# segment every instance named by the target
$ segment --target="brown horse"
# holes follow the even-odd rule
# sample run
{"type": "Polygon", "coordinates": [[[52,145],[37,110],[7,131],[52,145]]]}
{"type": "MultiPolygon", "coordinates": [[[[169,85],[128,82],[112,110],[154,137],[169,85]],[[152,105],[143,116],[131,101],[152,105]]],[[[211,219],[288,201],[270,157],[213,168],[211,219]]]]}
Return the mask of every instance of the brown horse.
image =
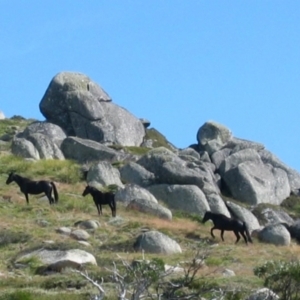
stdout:
{"type": "Polygon", "coordinates": [[[28,178],[24,177],[21,176],[13,172],[11,172],[8,177],[6,183],[7,184],[9,184],[13,181],[17,183],[20,188],[21,192],[25,194],[27,204],[29,204],[29,199],[28,194],[38,194],[45,193],[49,201],[50,205],[58,202],[58,193],[55,185],[54,182],[44,180],[38,181],[34,181],[28,178]],[[52,196],[52,190],[54,194],[54,199],[52,196]]]}

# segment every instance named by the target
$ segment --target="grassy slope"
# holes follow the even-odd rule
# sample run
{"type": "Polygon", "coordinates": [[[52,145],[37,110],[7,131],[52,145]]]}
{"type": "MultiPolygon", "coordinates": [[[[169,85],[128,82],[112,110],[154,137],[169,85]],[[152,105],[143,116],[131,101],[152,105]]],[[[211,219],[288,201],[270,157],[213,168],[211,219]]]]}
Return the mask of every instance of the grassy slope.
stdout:
{"type": "MultiPolygon", "coordinates": [[[[141,259],[142,255],[133,251],[132,246],[136,238],[143,228],[157,229],[167,234],[179,242],[183,250],[182,254],[159,256],[168,264],[174,265],[179,262],[188,261],[192,259],[197,250],[210,251],[205,267],[198,274],[216,281],[220,285],[228,287],[242,287],[250,289],[262,286],[262,281],[253,275],[253,268],[271,259],[282,259],[287,260],[300,257],[300,247],[294,243],[288,247],[277,247],[273,245],[263,244],[254,239],[254,244],[247,246],[242,242],[234,246],[235,236],[229,232],[225,232],[225,243],[221,242],[218,233],[215,241],[210,240],[210,223],[203,225],[182,214],[176,213],[172,222],[162,220],[140,213],[129,211],[119,205],[118,214],[126,221],[120,225],[112,225],[109,207],[103,207],[104,215],[99,218],[90,195],[85,198],[80,196],[86,184],[79,177],[78,166],[72,162],[42,161],[35,163],[28,163],[3,154],[0,157],[0,249],[0,299],[57,299],[59,293],[59,299],[89,299],[89,293],[97,291],[81,277],[67,269],[63,273],[46,276],[34,275],[39,263],[32,260],[27,268],[15,268],[10,261],[22,250],[39,246],[46,246],[45,241],[51,240],[55,241],[54,248],[80,248],[93,254],[97,258],[98,266],[88,267],[89,273],[94,279],[104,278],[104,287],[112,296],[108,299],[115,299],[113,286],[109,281],[107,268],[111,268],[114,261],[120,263],[119,255],[128,261],[134,258],[141,259]],[[41,200],[36,196],[30,196],[30,205],[27,206],[24,196],[19,190],[16,184],[6,185],[5,180],[10,169],[14,169],[29,177],[36,179],[44,178],[54,180],[57,184],[60,196],[59,205],[50,207],[47,200],[41,200]],[[75,222],[87,219],[98,219],[101,223],[101,227],[93,232],[89,241],[92,247],[86,247],[71,239],[56,233],[56,228],[64,226],[72,227],[75,222]],[[233,270],[237,276],[228,278],[222,276],[222,271],[226,268],[233,270]],[[17,290],[26,294],[13,298],[6,295],[17,290]],[[49,224],[46,228],[39,225],[40,220],[47,220],[49,224]],[[215,242],[220,246],[214,247],[215,242]]],[[[147,259],[158,256],[146,254],[147,259]]]]}

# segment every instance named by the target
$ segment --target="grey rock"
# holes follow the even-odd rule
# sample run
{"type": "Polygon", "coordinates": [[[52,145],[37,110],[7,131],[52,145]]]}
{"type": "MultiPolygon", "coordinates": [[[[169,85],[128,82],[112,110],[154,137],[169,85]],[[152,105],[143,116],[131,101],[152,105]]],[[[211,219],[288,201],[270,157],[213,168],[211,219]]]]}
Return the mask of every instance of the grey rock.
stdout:
{"type": "Polygon", "coordinates": [[[130,113],[125,109],[112,103],[111,99],[105,91],[97,84],[84,74],[68,72],[61,72],[53,78],[40,103],[40,108],[41,112],[49,122],[56,124],[65,130],[68,135],[76,136],[85,139],[93,140],[107,144],[114,144],[126,146],[139,146],[142,142],[145,135],[145,129],[141,121],[130,113]]]}
{"type": "Polygon", "coordinates": [[[97,265],[95,257],[91,254],[85,251],[78,249],[72,249],[63,251],[61,250],[53,250],[39,249],[17,257],[16,263],[20,263],[25,262],[34,257],[36,258],[49,270],[60,272],[63,268],[79,268],[83,265],[88,264],[97,265]]]}
{"type": "Polygon", "coordinates": [[[234,137],[231,138],[226,145],[226,147],[231,149],[232,153],[238,152],[238,151],[246,149],[253,149],[257,151],[263,150],[265,147],[263,144],[247,140],[234,137]]]}
{"type": "Polygon", "coordinates": [[[72,230],[70,228],[66,227],[59,227],[61,228],[57,228],[56,231],[57,233],[65,235],[70,235],[72,230]]]}
{"type": "Polygon", "coordinates": [[[284,170],[287,174],[291,191],[298,190],[300,187],[300,173],[293,169],[289,167],[281,161],[275,155],[270,152],[266,150],[262,150],[258,152],[261,158],[261,159],[265,164],[269,164],[273,166],[274,168],[278,168],[284,170]]]}
{"type": "Polygon", "coordinates": [[[90,236],[89,233],[82,229],[75,229],[77,230],[73,230],[70,235],[73,238],[77,240],[84,240],[84,241],[88,240],[90,236]]]}
{"type": "Polygon", "coordinates": [[[256,217],[251,211],[246,208],[241,206],[236,203],[229,201],[226,202],[227,209],[228,207],[230,214],[231,212],[231,217],[237,218],[238,219],[246,223],[249,231],[251,232],[251,231],[259,229],[261,227],[256,217]]]}
{"type": "Polygon", "coordinates": [[[185,156],[191,156],[198,160],[200,160],[200,154],[198,152],[191,148],[187,148],[180,150],[178,154],[180,156],[178,157],[185,156]]]}
{"type": "Polygon", "coordinates": [[[231,193],[234,198],[242,202],[253,205],[264,203],[279,204],[290,195],[290,190],[289,181],[285,171],[279,168],[275,168],[268,164],[264,164],[255,150],[251,149],[246,149],[235,153],[226,158],[220,167],[220,173],[231,193]]]}
{"type": "Polygon", "coordinates": [[[168,236],[160,232],[156,231],[149,231],[144,233],[139,236],[134,244],[134,247],[135,251],[140,251],[144,250],[147,253],[151,253],[172,254],[181,253],[182,251],[180,246],[176,241],[172,239],[168,236]]]}
{"type": "Polygon", "coordinates": [[[155,182],[155,175],[151,172],[150,172],[140,165],[134,162],[129,162],[119,169],[121,178],[123,182],[129,183],[133,183],[139,185],[143,187],[149,186],[155,182]]]}
{"type": "Polygon", "coordinates": [[[225,146],[228,141],[232,138],[232,134],[230,130],[224,126],[218,123],[211,121],[209,121],[200,127],[197,133],[197,139],[198,143],[202,145],[208,153],[210,155],[216,151],[220,150],[223,146],[225,146]]]}
{"type": "Polygon", "coordinates": [[[230,213],[227,208],[224,201],[219,194],[213,193],[209,193],[211,194],[206,195],[206,198],[211,212],[226,215],[227,217],[231,217],[230,213]]]}
{"type": "Polygon", "coordinates": [[[87,174],[87,176],[86,180],[88,184],[97,188],[100,189],[103,187],[110,185],[116,185],[121,188],[125,187],[124,186],[121,181],[120,179],[120,175],[119,170],[113,167],[110,163],[106,161],[103,161],[98,163],[91,166],[87,174]]]}
{"type": "Polygon", "coordinates": [[[26,139],[33,134],[41,134],[45,135],[48,139],[52,140],[59,148],[63,140],[67,137],[66,134],[62,128],[55,124],[44,121],[45,122],[37,121],[36,121],[27,126],[23,132],[22,131],[22,136],[26,139]]]}
{"type": "Polygon", "coordinates": [[[269,225],[263,228],[262,230],[258,231],[258,239],[262,241],[263,242],[270,243],[276,245],[290,245],[291,237],[289,232],[284,225],[280,224],[275,224],[273,225],[269,225]]]}
{"type": "Polygon", "coordinates": [[[166,204],[170,209],[174,209],[184,211],[191,213],[200,214],[198,215],[203,216],[206,211],[209,210],[209,206],[207,202],[206,198],[203,192],[197,186],[193,185],[176,185],[160,184],[158,185],[154,185],[147,188],[150,192],[152,194],[156,197],[156,199],[160,200],[166,204]]]}
{"type": "Polygon", "coordinates": [[[159,218],[168,220],[172,220],[172,212],[168,209],[159,204],[152,201],[150,201],[146,199],[133,199],[127,206],[127,208],[131,210],[135,210],[141,212],[155,216],[159,218]]]}
{"type": "Polygon", "coordinates": [[[279,296],[269,289],[267,288],[262,288],[255,291],[248,297],[244,300],[279,300],[279,296]]]}
{"type": "Polygon", "coordinates": [[[112,162],[117,161],[122,159],[121,153],[114,150],[104,145],[94,141],[87,139],[83,139],[76,137],[68,137],[62,142],[61,149],[64,155],[68,159],[72,159],[77,161],[83,163],[94,161],[102,161],[107,160],[112,162]]]}
{"type": "Polygon", "coordinates": [[[62,152],[58,146],[49,138],[45,135],[40,133],[33,133],[29,135],[28,134],[27,138],[34,146],[37,150],[41,159],[55,159],[64,160],[64,156],[62,152]]]}
{"type": "Polygon", "coordinates": [[[215,152],[211,155],[211,159],[214,164],[215,165],[217,170],[218,170],[223,161],[231,154],[231,149],[227,148],[224,148],[215,152]]]}
{"type": "Polygon", "coordinates": [[[121,203],[127,205],[132,201],[136,199],[144,199],[155,204],[159,203],[158,202],[154,195],[144,188],[135,184],[126,184],[124,189],[120,189],[116,192],[115,196],[115,200],[119,203],[121,203]]]}
{"type": "Polygon", "coordinates": [[[195,185],[202,189],[205,184],[209,182],[211,187],[212,191],[218,191],[218,187],[214,182],[212,171],[206,168],[206,167],[203,163],[199,162],[200,163],[195,165],[190,164],[190,168],[188,163],[181,159],[173,152],[163,147],[159,147],[151,150],[146,154],[141,157],[137,162],[139,164],[149,171],[155,174],[156,180],[157,183],[166,184],[174,184],[191,185],[195,185]]]}
{"type": "Polygon", "coordinates": [[[83,221],[79,221],[74,224],[75,227],[77,227],[85,229],[96,229],[100,227],[102,225],[98,222],[100,221],[94,220],[87,220],[83,221]]]}
{"type": "Polygon", "coordinates": [[[292,225],[294,224],[294,220],[284,211],[279,207],[281,206],[275,206],[273,207],[267,207],[261,210],[261,215],[263,216],[264,224],[264,225],[268,225],[280,223],[284,223],[288,225],[292,225]]]}
{"type": "Polygon", "coordinates": [[[228,269],[224,269],[222,272],[222,275],[225,277],[231,277],[236,276],[235,272],[232,270],[228,269]]]}
{"type": "Polygon", "coordinates": [[[19,156],[25,158],[37,160],[41,159],[40,158],[39,153],[32,143],[29,141],[23,138],[17,138],[15,137],[12,142],[11,150],[14,155],[19,156]]]}

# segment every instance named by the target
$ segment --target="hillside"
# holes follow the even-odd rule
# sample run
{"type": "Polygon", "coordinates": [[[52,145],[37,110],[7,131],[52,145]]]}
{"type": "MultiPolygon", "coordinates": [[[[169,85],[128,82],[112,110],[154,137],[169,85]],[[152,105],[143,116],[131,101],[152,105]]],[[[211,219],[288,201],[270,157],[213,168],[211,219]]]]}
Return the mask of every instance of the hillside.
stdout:
{"type": "MultiPolygon", "coordinates": [[[[198,270],[197,277],[202,283],[229,291],[239,291],[241,296],[235,295],[235,299],[243,299],[242,295],[263,286],[263,280],[254,275],[253,269],[269,260],[285,260],[300,259],[300,248],[294,241],[288,246],[277,246],[259,242],[254,236],[254,243],[247,246],[241,241],[235,246],[235,237],[232,232],[225,232],[225,242],[221,242],[218,230],[214,241],[210,236],[211,223],[200,224],[196,215],[174,211],[172,222],[139,212],[126,209],[124,205],[118,204],[117,218],[112,218],[108,206],[103,207],[104,214],[99,217],[91,196],[83,198],[81,195],[86,183],[82,176],[81,167],[78,163],[68,160],[51,160],[27,161],[10,154],[10,142],[8,138],[8,142],[1,142],[0,163],[1,167],[0,194],[0,275],[1,279],[0,300],[5,299],[90,299],[90,295],[98,292],[84,277],[68,268],[46,275],[39,275],[40,262],[34,259],[18,264],[14,263],[15,259],[20,253],[34,249],[82,249],[94,255],[99,266],[85,266],[91,278],[100,281],[103,276],[103,287],[107,294],[105,299],[116,299],[116,289],[112,283],[108,269],[113,269],[114,263],[121,268],[122,260],[129,262],[135,259],[143,259],[143,253],[134,251],[133,246],[137,236],[145,229],[154,229],[166,234],[178,242],[182,249],[182,253],[171,255],[145,253],[145,259],[161,258],[165,264],[185,266],[198,254],[207,256],[203,267],[198,270]],[[26,204],[25,197],[20,191],[16,183],[6,184],[8,173],[13,170],[32,179],[47,179],[56,182],[60,198],[58,204],[50,206],[47,200],[39,196],[29,195],[30,205],[26,204]],[[57,234],[56,229],[63,227],[75,228],[75,223],[81,220],[92,220],[97,219],[101,225],[98,229],[90,230],[89,246],[82,244],[68,236],[57,234]],[[227,268],[235,272],[236,276],[230,277],[222,275],[227,268]]],[[[0,120],[0,135],[13,134],[14,130],[24,128],[31,120],[16,119],[0,120]]],[[[212,297],[212,293],[206,293],[207,300],[212,297]]]]}

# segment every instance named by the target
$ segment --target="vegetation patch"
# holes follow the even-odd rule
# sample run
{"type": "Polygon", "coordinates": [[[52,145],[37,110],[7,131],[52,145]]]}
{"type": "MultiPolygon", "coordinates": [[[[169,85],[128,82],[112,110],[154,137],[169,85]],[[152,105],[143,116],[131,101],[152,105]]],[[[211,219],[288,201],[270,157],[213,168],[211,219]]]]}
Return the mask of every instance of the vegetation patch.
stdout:
{"type": "Polygon", "coordinates": [[[0,232],[0,247],[4,247],[10,244],[24,243],[28,242],[31,238],[31,236],[30,235],[23,232],[16,232],[9,230],[5,229],[4,231],[3,228],[0,232]]]}

